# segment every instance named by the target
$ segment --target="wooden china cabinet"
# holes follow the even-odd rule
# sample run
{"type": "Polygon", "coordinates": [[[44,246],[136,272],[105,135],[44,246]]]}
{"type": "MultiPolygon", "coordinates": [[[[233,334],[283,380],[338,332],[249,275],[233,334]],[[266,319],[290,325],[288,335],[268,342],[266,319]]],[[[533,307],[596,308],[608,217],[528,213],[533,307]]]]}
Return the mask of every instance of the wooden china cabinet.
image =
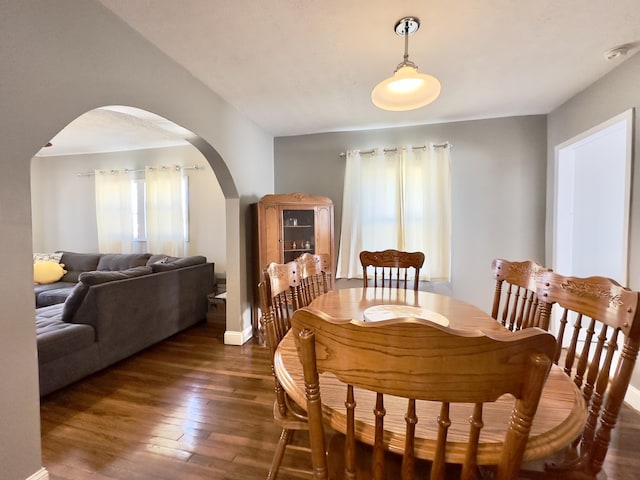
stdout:
{"type": "Polygon", "coordinates": [[[319,254],[328,254],[327,267],[333,274],[334,258],[334,223],[333,202],[328,197],[312,196],[301,193],[265,195],[257,204],[258,262],[259,273],[271,262],[284,263],[291,261],[304,253],[319,254]]]}
{"type": "Polygon", "coordinates": [[[326,197],[309,195],[302,193],[291,194],[272,194],[262,197],[258,203],[254,205],[255,225],[257,229],[257,245],[254,251],[254,306],[258,305],[257,283],[263,279],[262,272],[271,262],[284,263],[291,261],[304,253],[319,254],[327,254],[327,262],[322,266],[334,275],[334,208],[332,200],[326,197]]]}

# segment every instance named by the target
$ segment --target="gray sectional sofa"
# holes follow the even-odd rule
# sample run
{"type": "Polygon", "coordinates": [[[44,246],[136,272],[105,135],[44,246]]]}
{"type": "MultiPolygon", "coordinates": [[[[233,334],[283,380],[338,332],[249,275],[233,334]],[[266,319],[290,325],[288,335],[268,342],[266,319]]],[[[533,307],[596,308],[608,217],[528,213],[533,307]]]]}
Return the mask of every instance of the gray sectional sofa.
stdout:
{"type": "Polygon", "coordinates": [[[56,284],[34,286],[36,305],[36,326],[39,368],[40,396],[45,395],[140,351],[206,318],[208,305],[207,296],[214,291],[214,265],[201,256],[175,258],[162,255],[140,254],[91,254],[64,252],[61,261],[68,273],[56,284]]]}

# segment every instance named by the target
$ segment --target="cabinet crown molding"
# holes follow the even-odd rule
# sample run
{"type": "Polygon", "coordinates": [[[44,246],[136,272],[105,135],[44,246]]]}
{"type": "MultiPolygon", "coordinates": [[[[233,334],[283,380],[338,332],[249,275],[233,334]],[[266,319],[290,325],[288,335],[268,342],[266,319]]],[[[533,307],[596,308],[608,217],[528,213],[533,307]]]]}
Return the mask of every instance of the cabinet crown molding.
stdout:
{"type": "Polygon", "coordinates": [[[299,192],[288,194],[269,194],[264,196],[260,199],[260,203],[290,204],[305,203],[324,205],[333,205],[332,201],[329,197],[310,195],[299,192]]]}

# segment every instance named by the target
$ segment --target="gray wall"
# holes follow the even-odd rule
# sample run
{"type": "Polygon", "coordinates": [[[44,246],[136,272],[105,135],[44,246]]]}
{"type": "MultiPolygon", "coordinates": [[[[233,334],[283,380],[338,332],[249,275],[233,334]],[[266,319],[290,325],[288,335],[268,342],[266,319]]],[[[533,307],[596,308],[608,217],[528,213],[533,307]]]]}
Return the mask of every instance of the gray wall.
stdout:
{"type": "MultiPolygon", "coordinates": [[[[556,146],[630,108],[635,108],[634,123],[634,147],[631,213],[629,247],[629,287],[640,291],[640,195],[634,192],[640,192],[640,176],[637,169],[637,154],[640,150],[640,126],[638,116],[638,107],[640,103],[640,55],[636,54],[610,73],[552,112],[548,117],[548,179],[546,188],[548,203],[552,205],[554,186],[553,174],[555,165],[554,150],[556,146]]],[[[547,214],[546,243],[547,261],[551,263],[551,253],[553,226],[553,213],[550,208],[547,214]]],[[[640,388],[640,368],[636,367],[631,385],[636,388],[640,388]]]]}
{"type": "Polygon", "coordinates": [[[301,192],[327,196],[335,203],[336,253],[338,246],[342,214],[342,198],[345,160],[339,154],[349,149],[367,149],[378,146],[391,147],[398,145],[423,145],[427,142],[440,143],[447,141],[452,142],[452,277],[450,285],[436,285],[433,290],[448,293],[489,311],[494,287],[490,274],[490,262],[497,257],[544,261],[545,184],[546,180],[546,116],[526,116],[461,122],[411,127],[275,138],[275,190],[279,193],[301,192]]]}
{"type": "Polygon", "coordinates": [[[128,105],[156,113],[195,133],[201,140],[193,139],[212,166],[225,197],[227,257],[228,317],[226,338],[242,339],[241,333],[251,328],[250,306],[247,298],[246,223],[248,205],[265,194],[273,192],[273,139],[136,33],[96,0],[0,0],[0,105],[0,165],[0,215],[3,274],[0,280],[0,330],[0,351],[2,355],[0,366],[0,473],[2,480],[23,480],[41,472],[41,457],[37,360],[34,317],[30,175],[30,160],[47,141],[78,116],[96,107],[107,105],[128,105]]]}

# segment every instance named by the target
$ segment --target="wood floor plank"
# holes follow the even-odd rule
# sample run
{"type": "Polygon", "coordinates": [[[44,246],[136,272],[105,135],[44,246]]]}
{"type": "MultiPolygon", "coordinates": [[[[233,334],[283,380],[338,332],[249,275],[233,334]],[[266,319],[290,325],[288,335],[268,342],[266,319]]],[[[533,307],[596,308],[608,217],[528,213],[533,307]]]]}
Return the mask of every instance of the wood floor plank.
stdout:
{"type": "MultiPolygon", "coordinates": [[[[268,350],[254,340],[240,347],[223,345],[223,324],[212,321],[199,324],[110,368],[44,398],[41,404],[41,420],[43,463],[52,480],[218,480],[254,480],[266,477],[280,432],[273,422],[272,412],[274,397],[268,350]]],[[[609,479],[628,480],[639,478],[640,462],[637,446],[640,442],[640,414],[625,406],[620,417],[605,466],[609,479]]],[[[310,468],[308,454],[302,451],[288,450],[278,480],[298,480],[311,478],[298,470],[310,468]]],[[[293,442],[300,445],[307,444],[306,432],[299,432],[293,442]]]]}

